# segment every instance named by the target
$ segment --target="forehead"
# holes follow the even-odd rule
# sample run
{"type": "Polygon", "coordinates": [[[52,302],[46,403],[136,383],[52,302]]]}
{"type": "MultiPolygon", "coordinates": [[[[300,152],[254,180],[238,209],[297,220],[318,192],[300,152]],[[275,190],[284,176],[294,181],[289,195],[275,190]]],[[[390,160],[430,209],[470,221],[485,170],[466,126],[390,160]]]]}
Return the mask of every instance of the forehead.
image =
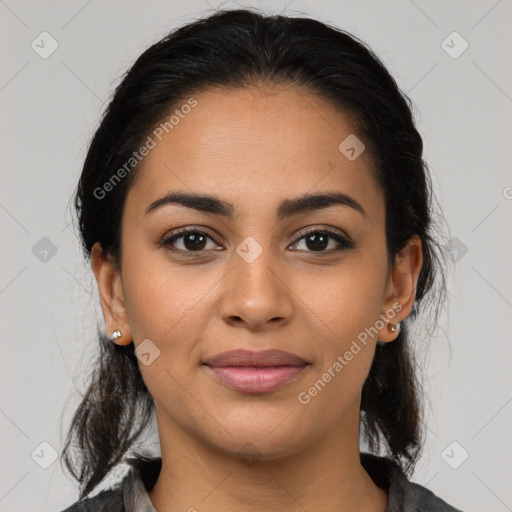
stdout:
{"type": "Polygon", "coordinates": [[[269,205],[286,197],[332,189],[352,195],[365,207],[370,217],[378,214],[383,205],[381,193],[372,175],[372,162],[369,151],[364,151],[353,161],[340,150],[340,144],[357,136],[349,117],[329,102],[304,89],[288,86],[239,89],[212,89],[193,95],[197,103],[193,108],[179,108],[187,103],[187,98],[175,105],[174,110],[165,117],[164,122],[174,113],[173,124],[161,125],[157,136],[150,134],[155,144],[144,159],[137,179],[128,194],[126,207],[142,210],[159,196],[176,189],[220,195],[242,209],[250,203],[269,205]]]}

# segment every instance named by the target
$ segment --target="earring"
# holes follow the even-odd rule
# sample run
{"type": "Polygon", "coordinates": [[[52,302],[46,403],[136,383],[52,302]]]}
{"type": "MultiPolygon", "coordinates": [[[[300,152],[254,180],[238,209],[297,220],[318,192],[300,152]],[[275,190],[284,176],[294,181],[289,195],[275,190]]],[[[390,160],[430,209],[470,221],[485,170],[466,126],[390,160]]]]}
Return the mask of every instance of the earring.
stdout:
{"type": "Polygon", "coordinates": [[[394,333],[399,332],[400,332],[401,324],[400,322],[396,324],[393,324],[389,323],[388,326],[389,330],[394,333]]]}
{"type": "Polygon", "coordinates": [[[113,341],[119,339],[122,335],[120,330],[117,330],[113,332],[111,338],[113,341]]]}

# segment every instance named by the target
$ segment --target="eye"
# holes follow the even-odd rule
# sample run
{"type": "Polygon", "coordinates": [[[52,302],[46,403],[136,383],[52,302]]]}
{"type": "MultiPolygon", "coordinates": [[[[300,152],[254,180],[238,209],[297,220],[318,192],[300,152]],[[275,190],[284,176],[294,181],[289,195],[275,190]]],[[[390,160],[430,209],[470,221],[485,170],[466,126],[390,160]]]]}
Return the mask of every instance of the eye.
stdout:
{"type": "Polygon", "coordinates": [[[168,247],[184,252],[202,252],[206,249],[215,249],[219,245],[213,236],[194,228],[182,228],[170,233],[170,236],[166,236],[161,242],[163,246],[168,247]],[[215,243],[214,247],[207,248],[207,243],[209,240],[215,243]],[[176,245],[181,245],[181,247],[176,247],[175,242],[181,242],[176,245]]]}
{"type": "MultiPolygon", "coordinates": [[[[174,251],[188,253],[219,249],[220,244],[214,235],[196,228],[187,227],[176,230],[161,240],[161,245],[174,251]],[[208,247],[208,241],[213,243],[213,247],[208,247]]],[[[308,252],[329,253],[336,252],[355,247],[355,244],[348,238],[340,233],[325,229],[314,229],[310,230],[303,230],[298,234],[303,235],[289,247],[293,247],[303,243],[303,248],[291,250],[304,250],[308,252]]]]}
{"type": "Polygon", "coordinates": [[[315,229],[299,233],[304,235],[291,246],[292,247],[302,242],[304,242],[305,249],[297,249],[300,250],[305,250],[309,252],[319,252],[330,253],[352,248],[355,246],[353,242],[346,237],[337,232],[331,231],[326,229],[322,230],[315,229]],[[325,250],[330,246],[329,250],[325,250]]]}

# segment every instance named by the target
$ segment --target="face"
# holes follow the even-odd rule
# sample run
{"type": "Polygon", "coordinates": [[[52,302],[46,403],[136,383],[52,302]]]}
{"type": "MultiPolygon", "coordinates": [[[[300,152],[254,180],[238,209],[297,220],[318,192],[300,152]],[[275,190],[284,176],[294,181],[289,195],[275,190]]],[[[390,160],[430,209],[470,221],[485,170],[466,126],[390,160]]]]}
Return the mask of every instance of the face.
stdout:
{"type": "Polygon", "coordinates": [[[368,150],[350,160],[339,148],[340,143],[355,133],[347,117],[327,102],[302,89],[281,86],[272,89],[214,90],[195,95],[198,104],[159,140],[143,161],[143,166],[126,199],[122,220],[122,264],[120,273],[98,270],[108,264],[96,262],[95,271],[101,288],[106,289],[102,276],[112,276],[114,295],[103,294],[105,318],[111,330],[122,329],[124,344],[131,341],[145,353],[148,365],[138,361],[142,376],[155,402],[160,436],[178,431],[227,453],[238,454],[250,449],[268,459],[282,457],[359,425],[360,394],[371,364],[377,340],[392,341],[395,337],[386,328],[386,318],[395,323],[405,318],[412,304],[420,260],[407,260],[400,274],[391,274],[386,257],[384,196],[372,175],[372,161],[368,150]],[[203,364],[221,353],[239,348],[254,352],[271,349],[288,352],[306,362],[296,367],[278,363],[279,369],[213,368],[203,364]],[[200,209],[174,200],[156,202],[171,193],[207,195],[222,203],[200,209]],[[304,203],[295,208],[298,197],[337,194],[343,200],[304,203]]]}

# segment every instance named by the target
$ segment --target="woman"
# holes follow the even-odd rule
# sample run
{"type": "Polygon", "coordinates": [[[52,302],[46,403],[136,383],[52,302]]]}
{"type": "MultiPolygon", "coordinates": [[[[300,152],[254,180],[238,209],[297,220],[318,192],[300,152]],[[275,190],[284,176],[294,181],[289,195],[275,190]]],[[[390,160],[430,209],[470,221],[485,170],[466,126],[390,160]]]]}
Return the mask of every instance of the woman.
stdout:
{"type": "Polygon", "coordinates": [[[153,511],[355,511],[376,512],[456,510],[425,488],[407,480],[421,451],[422,407],[407,328],[430,296],[439,305],[445,292],[441,250],[432,233],[433,201],[429,174],[422,158],[422,139],[416,130],[408,101],[377,57],[355,37],[314,20],[263,15],[250,10],[223,11],[178,29],[143,53],[120,83],[89,148],[75,199],[84,251],[90,259],[100,294],[107,335],[99,331],[100,352],[90,385],[69,430],[63,457],[69,471],[80,482],[80,500],[66,510],[153,511]],[[133,448],[155,414],[162,457],[133,448]],[[121,461],[130,464],[130,471],[119,483],[91,498],[86,498],[121,461]],[[360,437],[368,443],[369,453],[360,452],[360,437]]]}

